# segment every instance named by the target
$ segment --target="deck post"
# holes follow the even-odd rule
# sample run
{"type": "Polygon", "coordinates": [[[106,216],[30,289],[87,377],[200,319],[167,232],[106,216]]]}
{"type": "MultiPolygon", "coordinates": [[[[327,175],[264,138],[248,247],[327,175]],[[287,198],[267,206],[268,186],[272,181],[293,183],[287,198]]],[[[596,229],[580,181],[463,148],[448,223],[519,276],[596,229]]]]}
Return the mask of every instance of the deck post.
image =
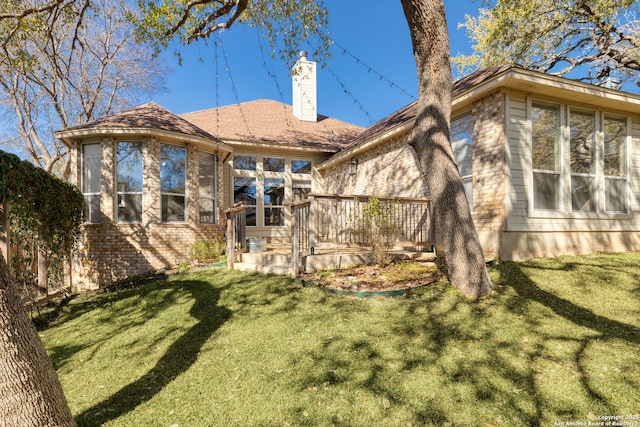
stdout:
{"type": "Polygon", "coordinates": [[[316,246],[315,241],[315,199],[313,195],[308,196],[309,203],[308,224],[307,228],[308,236],[308,241],[309,251],[316,246]]]}
{"type": "Polygon", "coordinates": [[[236,238],[235,236],[234,213],[226,210],[227,225],[226,223],[227,245],[226,251],[227,253],[227,269],[231,270],[234,266],[235,254],[235,242],[236,238]]]}
{"type": "Polygon", "coordinates": [[[299,273],[300,263],[300,229],[296,212],[296,206],[291,204],[291,223],[292,243],[291,247],[292,253],[291,275],[293,278],[297,278],[299,273]]]}

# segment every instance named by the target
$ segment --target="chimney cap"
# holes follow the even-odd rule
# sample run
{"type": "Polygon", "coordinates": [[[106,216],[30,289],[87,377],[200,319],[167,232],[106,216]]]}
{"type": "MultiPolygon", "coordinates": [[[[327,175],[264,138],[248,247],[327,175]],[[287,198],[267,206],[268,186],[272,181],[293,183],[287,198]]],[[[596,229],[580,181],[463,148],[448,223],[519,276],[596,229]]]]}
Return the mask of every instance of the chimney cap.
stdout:
{"type": "Polygon", "coordinates": [[[303,59],[306,60],[308,55],[307,52],[308,51],[302,50],[299,53],[299,59],[303,59]]]}

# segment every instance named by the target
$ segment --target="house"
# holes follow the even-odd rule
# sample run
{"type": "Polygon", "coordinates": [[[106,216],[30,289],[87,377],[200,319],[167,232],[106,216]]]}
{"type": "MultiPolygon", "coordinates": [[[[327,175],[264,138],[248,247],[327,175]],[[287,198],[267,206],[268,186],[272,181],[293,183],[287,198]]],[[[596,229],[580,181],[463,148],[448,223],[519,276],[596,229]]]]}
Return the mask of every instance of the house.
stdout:
{"type": "MultiPolygon", "coordinates": [[[[306,198],[312,193],[390,196],[425,200],[429,191],[408,140],[416,115],[416,103],[412,103],[366,129],[316,114],[315,64],[301,56],[293,83],[293,105],[261,100],[175,116],[153,103],[56,134],[71,146],[75,181],[84,192],[89,207],[78,263],[76,286],[97,286],[116,278],[176,264],[187,258],[192,242],[225,233],[222,212],[240,201],[245,204],[247,233],[286,243],[291,237],[291,216],[285,205],[306,198]]],[[[568,253],[638,250],[640,245],[640,96],[605,87],[592,85],[513,67],[483,69],[454,84],[451,130],[452,145],[484,251],[507,261],[568,253]]]]}
{"type": "Polygon", "coordinates": [[[196,241],[225,235],[224,209],[238,202],[245,203],[247,225],[252,234],[283,241],[289,237],[287,203],[304,198],[311,192],[322,190],[316,166],[343,148],[364,129],[317,113],[315,82],[315,63],[301,57],[296,65],[300,68],[293,81],[295,101],[292,106],[269,100],[261,100],[177,116],[155,103],[146,104],[118,114],[57,132],[56,136],[71,147],[71,179],[83,192],[87,206],[78,255],[73,270],[73,286],[77,288],[94,288],[125,277],[180,264],[189,258],[191,249],[196,241]]]}
{"type": "MultiPolygon", "coordinates": [[[[600,252],[640,250],[640,97],[604,86],[592,85],[514,67],[500,67],[480,70],[455,83],[453,91],[451,134],[452,147],[484,251],[505,260],[519,260],[533,257],[600,252]]],[[[414,155],[406,143],[416,115],[416,103],[412,103],[368,128],[346,148],[318,166],[318,171],[325,184],[323,191],[329,193],[429,196],[418,174],[414,155]],[[353,177],[346,172],[353,161],[358,163],[358,173],[353,177]]]]}

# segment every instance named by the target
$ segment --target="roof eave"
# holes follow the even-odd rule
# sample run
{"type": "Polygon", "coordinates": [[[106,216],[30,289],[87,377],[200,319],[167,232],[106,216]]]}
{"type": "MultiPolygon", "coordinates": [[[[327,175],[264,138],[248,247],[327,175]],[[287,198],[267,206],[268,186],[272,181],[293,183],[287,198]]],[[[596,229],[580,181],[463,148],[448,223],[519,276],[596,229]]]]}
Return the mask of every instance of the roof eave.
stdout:
{"type": "Polygon", "coordinates": [[[343,162],[347,161],[361,153],[369,150],[396,136],[400,135],[409,131],[413,128],[416,119],[413,117],[397,125],[382,133],[377,135],[373,138],[339,152],[317,166],[317,169],[321,171],[335,166],[343,162]]]}
{"type": "Polygon", "coordinates": [[[476,100],[497,89],[508,89],[524,93],[544,95],[560,99],[570,99],[575,103],[596,104],[605,108],[621,110],[631,110],[640,106],[640,96],[625,92],[569,79],[554,75],[518,68],[510,68],[471,88],[459,94],[453,99],[452,110],[460,110],[466,108],[476,100]]]}
{"type": "Polygon", "coordinates": [[[168,140],[186,142],[201,146],[215,149],[218,151],[231,153],[234,149],[223,142],[207,138],[175,132],[157,129],[130,127],[96,127],[95,128],[64,130],[55,132],[55,136],[59,139],[68,144],[74,139],[78,139],[109,135],[112,136],[156,136],[168,140]]]}
{"type": "Polygon", "coordinates": [[[324,153],[336,153],[340,151],[340,147],[322,146],[306,146],[294,144],[280,144],[276,145],[264,142],[237,140],[222,138],[225,144],[237,148],[257,148],[270,149],[311,152],[324,153]]]}
{"type": "MultiPolygon", "coordinates": [[[[470,106],[473,102],[489,93],[501,88],[552,96],[558,98],[571,98],[572,102],[596,103],[604,107],[619,110],[628,110],[640,107],[640,96],[616,90],[576,81],[557,76],[519,68],[509,68],[465,91],[458,93],[452,101],[452,111],[459,111],[470,106]]],[[[347,161],[359,154],[411,129],[415,123],[415,116],[362,143],[338,153],[316,167],[321,171],[333,167],[342,162],[347,161]]]]}

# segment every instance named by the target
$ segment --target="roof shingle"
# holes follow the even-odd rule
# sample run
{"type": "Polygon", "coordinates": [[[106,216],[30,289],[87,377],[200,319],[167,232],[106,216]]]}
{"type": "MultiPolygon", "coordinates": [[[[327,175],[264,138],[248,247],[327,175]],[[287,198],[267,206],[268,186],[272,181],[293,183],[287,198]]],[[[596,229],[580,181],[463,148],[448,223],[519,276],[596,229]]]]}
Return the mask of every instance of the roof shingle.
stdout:
{"type": "Polygon", "coordinates": [[[324,149],[328,151],[337,151],[351,142],[357,135],[363,131],[361,127],[318,114],[318,122],[301,121],[294,117],[291,106],[277,101],[261,99],[248,102],[204,110],[181,114],[181,117],[223,140],[229,142],[234,141],[265,144],[276,146],[289,147],[294,146],[324,149]]]}
{"type": "Polygon", "coordinates": [[[150,102],[114,115],[106,117],[84,124],[66,129],[61,132],[69,132],[96,129],[121,129],[130,128],[156,130],[160,130],[218,141],[218,139],[209,133],[190,122],[178,116],[154,102],[150,102]]]}

